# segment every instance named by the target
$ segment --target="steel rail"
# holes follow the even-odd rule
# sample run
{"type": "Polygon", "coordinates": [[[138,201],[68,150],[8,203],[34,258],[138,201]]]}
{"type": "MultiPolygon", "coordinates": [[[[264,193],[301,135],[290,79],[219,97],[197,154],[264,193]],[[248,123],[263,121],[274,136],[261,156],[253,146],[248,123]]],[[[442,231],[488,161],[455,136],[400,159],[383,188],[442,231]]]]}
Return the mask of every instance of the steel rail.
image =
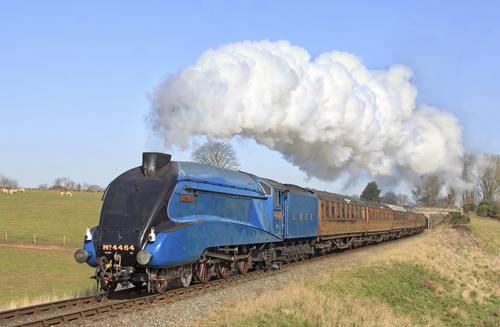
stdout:
{"type": "Polygon", "coordinates": [[[94,294],[92,295],[57,301],[40,304],[24,307],[3,311],[0,312],[0,323],[12,320],[21,317],[26,316],[30,316],[47,312],[61,309],[65,309],[82,305],[96,303],[100,302],[103,298],[103,294],[94,294]]]}

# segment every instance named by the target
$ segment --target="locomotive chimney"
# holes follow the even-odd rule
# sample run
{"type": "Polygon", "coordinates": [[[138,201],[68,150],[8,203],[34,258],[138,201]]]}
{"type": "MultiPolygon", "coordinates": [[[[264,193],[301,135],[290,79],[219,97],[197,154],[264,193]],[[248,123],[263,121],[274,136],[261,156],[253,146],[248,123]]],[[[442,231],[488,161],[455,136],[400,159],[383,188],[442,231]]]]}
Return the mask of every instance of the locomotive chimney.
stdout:
{"type": "Polygon", "coordinates": [[[142,158],[142,166],[143,172],[146,176],[149,173],[154,173],[159,170],[166,165],[171,161],[171,155],[163,153],[155,152],[144,152],[142,158]]]}

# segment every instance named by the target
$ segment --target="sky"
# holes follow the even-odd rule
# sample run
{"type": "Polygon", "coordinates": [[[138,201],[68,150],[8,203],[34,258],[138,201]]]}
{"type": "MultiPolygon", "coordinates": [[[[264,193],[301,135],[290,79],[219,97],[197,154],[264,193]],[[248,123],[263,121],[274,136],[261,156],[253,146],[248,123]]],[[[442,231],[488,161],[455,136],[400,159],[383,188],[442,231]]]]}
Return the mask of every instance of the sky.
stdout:
{"type": "MultiPolygon", "coordinates": [[[[465,149],[470,152],[500,152],[500,1],[313,1],[180,1],[176,3],[161,1],[92,1],[80,2],[58,1],[0,1],[0,174],[17,179],[22,186],[33,187],[65,175],[78,182],[105,186],[122,171],[140,164],[143,151],[166,151],[161,140],[151,133],[145,120],[150,108],[150,95],[165,78],[194,63],[205,50],[233,42],[248,40],[286,40],[305,49],[314,55],[333,50],[346,51],[357,55],[369,69],[384,69],[394,64],[404,64],[413,71],[419,104],[435,106],[456,116],[462,124],[465,149]]],[[[331,183],[311,179],[276,153],[250,140],[236,138],[230,142],[236,149],[242,170],[286,182],[339,192],[358,193],[364,185],[351,185],[346,188],[341,180],[331,183]]],[[[170,149],[174,160],[190,160],[190,152],[170,149]]]]}

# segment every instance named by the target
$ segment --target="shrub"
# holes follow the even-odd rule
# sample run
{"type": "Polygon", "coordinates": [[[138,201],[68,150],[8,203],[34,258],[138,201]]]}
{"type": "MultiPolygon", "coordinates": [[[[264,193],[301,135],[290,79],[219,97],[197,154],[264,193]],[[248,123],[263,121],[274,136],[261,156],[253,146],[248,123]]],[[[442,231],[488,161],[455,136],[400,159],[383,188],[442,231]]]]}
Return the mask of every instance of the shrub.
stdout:
{"type": "Polygon", "coordinates": [[[466,224],[470,222],[470,220],[469,216],[466,215],[458,212],[453,212],[449,214],[450,217],[452,222],[458,224],[466,224]]]}
{"type": "Polygon", "coordinates": [[[474,212],[476,208],[476,207],[474,203],[466,203],[463,205],[463,209],[465,213],[474,212]]]}
{"type": "Polygon", "coordinates": [[[491,202],[483,201],[477,206],[476,213],[478,216],[489,217],[498,218],[498,208],[495,203],[491,202]]]}

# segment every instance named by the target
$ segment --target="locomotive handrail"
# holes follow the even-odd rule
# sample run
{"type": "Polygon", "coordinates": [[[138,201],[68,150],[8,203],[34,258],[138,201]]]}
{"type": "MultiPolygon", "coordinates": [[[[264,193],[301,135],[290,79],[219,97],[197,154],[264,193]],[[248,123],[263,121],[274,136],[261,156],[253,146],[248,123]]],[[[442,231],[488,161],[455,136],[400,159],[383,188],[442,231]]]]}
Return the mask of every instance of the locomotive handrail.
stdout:
{"type": "Polygon", "coordinates": [[[255,195],[237,194],[221,191],[210,190],[198,187],[186,186],[185,185],[184,190],[189,191],[197,191],[206,193],[227,195],[233,197],[252,198],[263,199],[267,199],[267,196],[261,195],[255,195]]]}
{"type": "Polygon", "coordinates": [[[253,188],[245,187],[237,185],[231,184],[221,183],[215,182],[208,180],[193,178],[187,177],[181,176],[183,177],[179,177],[178,181],[188,181],[212,185],[225,187],[244,190],[253,192],[257,193],[261,193],[261,191],[257,189],[253,188]]]}

